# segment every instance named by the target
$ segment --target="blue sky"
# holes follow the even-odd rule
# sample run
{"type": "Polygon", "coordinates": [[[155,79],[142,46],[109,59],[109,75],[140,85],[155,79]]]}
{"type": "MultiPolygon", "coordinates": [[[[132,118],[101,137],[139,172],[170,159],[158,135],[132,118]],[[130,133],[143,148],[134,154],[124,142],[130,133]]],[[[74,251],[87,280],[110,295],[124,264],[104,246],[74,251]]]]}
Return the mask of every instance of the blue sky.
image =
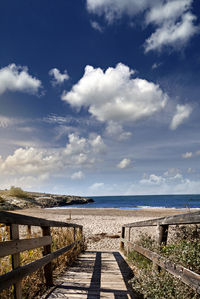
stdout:
{"type": "Polygon", "coordinates": [[[83,195],[178,194],[191,193],[200,193],[200,97],[200,4],[198,0],[123,0],[73,0],[14,1],[8,0],[0,2],[0,34],[1,38],[0,63],[0,188],[8,188],[12,185],[19,186],[27,190],[83,195]]]}

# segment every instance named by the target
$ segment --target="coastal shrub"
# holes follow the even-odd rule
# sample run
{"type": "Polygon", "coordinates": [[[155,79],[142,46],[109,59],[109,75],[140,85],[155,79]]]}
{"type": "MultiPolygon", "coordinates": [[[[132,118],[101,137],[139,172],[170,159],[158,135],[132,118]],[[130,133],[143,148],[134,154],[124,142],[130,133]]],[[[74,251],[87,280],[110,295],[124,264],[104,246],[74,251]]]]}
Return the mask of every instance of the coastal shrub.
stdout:
{"type": "MultiPolygon", "coordinates": [[[[43,267],[23,279],[22,282],[23,298],[31,299],[34,298],[41,298],[42,294],[46,291],[45,281],[43,271],[43,267]]],[[[84,242],[80,242],[74,249],[64,254],[52,262],[53,266],[53,273],[54,279],[64,270],[75,261],[80,252],[84,250],[85,245],[84,242]]],[[[74,236],[72,228],[51,228],[52,242],[52,251],[56,251],[58,249],[68,245],[72,243],[74,236]]],[[[32,250],[28,250],[24,252],[20,253],[20,257],[21,265],[24,265],[34,261],[42,257],[43,248],[39,248],[32,250]]],[[[3,258],[0,258],[0,275],[4,274],[12,270],[11,261],[11,256],[7,256],[3,258]]],[[[0,242],[9,240],[10,238],[9,228],[4,225],[0,225],[0,242]]],[[[3,290],[0,294],[1,299],[13,298],[13,287],[3,290]]],[[[41,231],[35,232],[31,234],[30,231],[25,232],[24,228],[22,233],[24,238],[36,237],[34,238],[41,236],[41,231]]],[[[76,240],[80,240],[81,237],[79,232],[76,232],[76,240]]]]}
{"type": "MultiPolygon", "coordinates": [[[[132,265],[136,275],[132,280],[132,286],[134,291],[141,294],[142,298],[165,298],[196,299],[200,297],[195,291],[183,283],[164,270],[159,273],[153,270],[153,263],[142,255],[134,251],[133,251],[128,254],[128,259],[132,265]]],[[[156,252],[162,256],[195,272],[200,274],[200,233],[199,226],[193,225],[189,225],[185,226],[177,226],[174,233],[173,240],[170,244],[159,246],[156,243],[150,236],[142,235],[137,244],[150,250],[156,252]]]]}
{"type": "Polygon", "coordinates": [[[4,204],[5,203],[5,199],[4,198],[0,196],[0,204],[4,204]]]}
{"type": "Polygon", "coordinates": [[[21,198],[27,198],[28,196],[27,192],[23,191],[20,187],[17,187],[11,186],[10,190],[8,191],[8,195],[11,196],[21,198]]]}

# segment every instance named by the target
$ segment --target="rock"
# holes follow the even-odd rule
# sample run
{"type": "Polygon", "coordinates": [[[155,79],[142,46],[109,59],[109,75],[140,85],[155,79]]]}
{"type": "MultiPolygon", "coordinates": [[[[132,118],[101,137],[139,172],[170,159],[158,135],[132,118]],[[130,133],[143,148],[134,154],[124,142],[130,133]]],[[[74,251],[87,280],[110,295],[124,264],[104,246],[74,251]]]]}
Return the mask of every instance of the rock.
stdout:
{"type": "Polygon", "coordinates": [[[0,195],[0,209],[3,210],[8,210],[34,208],[45,208],[58,207],[67,205],[80,204],[85,204],[90,203],[95,201],[91,198],[88,198],[76,196],[64,195],[49,194],[43,193],[30,192],[26,192],[27,196],[27,198],[23,198],[7,196],[5,191],[1,197],[0,195]]]}

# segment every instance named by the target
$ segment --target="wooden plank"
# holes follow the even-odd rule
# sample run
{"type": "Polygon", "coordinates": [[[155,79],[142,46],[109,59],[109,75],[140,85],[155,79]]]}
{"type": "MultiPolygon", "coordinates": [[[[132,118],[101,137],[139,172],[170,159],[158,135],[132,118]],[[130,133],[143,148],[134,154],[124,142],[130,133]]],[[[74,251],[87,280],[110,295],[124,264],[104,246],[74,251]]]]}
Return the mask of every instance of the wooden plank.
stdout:
{"type": "Polygon", "coordinates": [[[148,226],[167,225],[172,225],[191,224],[199,224],[200,222],[200,211],[197,212],[189,213],[172,216],[165,217],[154,219],[143,221],[136,222],[123,225],[126,227],[143,227],[148,226]]]}
{"type": "Polygon", "coordinates": [[[9,224],[31,225],[36,226],[41,226],[60,227],[77,227],[81,228],[83,226],[79,225],[70,223],[56,221],[52,221],[40,218],[27,216],[25,215],[12,213],[10,212],[1,211],[0,214],[0,223],[9,224]]]}
{"type": "Polygon", "coordinates": [[[132,247],[132,249],[143,255],[161,267],[174,276],[179,279],[187,285],[191,287],[193,289],[199,294],[200,294],[200,275],[180,265],[178,265],[167,259],[163,257],[158,254],[147,249],[132,243],[125,240],[123,241],[129,243],[132,247]]]}
{"type": "Polygon", "coordinates": [[[130,270],[120,253],[111,251],[86,251],[79,257],[74,265],[65,272],[64,272],[62,276],[57,279],[55,283],[56,287],[50,292],[42,296],[42,299],[47,298],[69,298],[67,299],[77,298],[81,299],[94,298],[114,299],[121,298],[134,298],[131,291],[127,287],[130,276],[130,270]]]}
{"type": "Polygon", "coordinates": [[[23,266],[21,266],[12,271],[0,276],[0,291],[7,288],[12,285],[21,280],[26,276],[29,275],[34,272],[38,269],[45,266],[46,265],[51,261],[66,252],[70,250],[74,247],[77,242],[66,246],[39,259],[33,262],[23,266]]]}
{"type": "MultiPolygon", "coordinates": [[[[44,267],[44,277],[45,275],[46,285],[48,286],[52,286],[53,284],[53,280],[52,265],[51,261],[46,265],[44,267]]],[[[51,237],[51,234],[50,227],[42,227],[43,236],[47,236],[51,237]]],[[[49,245],[45,245],[44,248],[43,252],[43,256],[47,255],[51,253],[51,244],[47,244],[49,245]]]]}
{"type": "Polygon", "coordinates": [[[14,240],[10,241],[0,242],[0,257],[4,257],[5,256],[14,254],[19,253],[24,251],[33,249],[44,246],[50,244],[51,244],[52,238],[48,236],[44,236],[46,237],[41,237],[28,239],[14,240]]]}
{"type": "MultiPolygon", "coordinates": [[[[12,224],[10,227],[10,236],[12,240],[19,240],[19,226],[15,224],[12,224]]],[[[21,281],[16,281],[14,285],[14,298],[17,299],[21,299],[22,297],[22,292],[21,281]]],[[[13,270],[19,267],[20,267],[20,253],[16,253],[12,255],[12,266],[13,270]]]]}

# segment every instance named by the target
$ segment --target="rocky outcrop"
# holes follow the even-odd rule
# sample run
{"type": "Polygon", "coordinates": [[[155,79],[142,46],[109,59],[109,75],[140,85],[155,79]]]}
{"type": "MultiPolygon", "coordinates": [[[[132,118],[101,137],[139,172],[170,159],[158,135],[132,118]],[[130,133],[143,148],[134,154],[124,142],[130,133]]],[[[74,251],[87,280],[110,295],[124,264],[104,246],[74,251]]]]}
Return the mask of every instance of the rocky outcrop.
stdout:
{"type": "Polygon", "coordinates": [[[10,196],[5,194],[1,194],[0,199],[0,210],[13,210],[17,209],[38,208],[44,208],[59,207],[69,205],[82,204],[86,204],[95,201],[91,198],[88,198],[76,196],[66,195],[59,195],[42,193],[30,192],[26,192],[27,195],[26,198],[22,198],[10,196]]]}

